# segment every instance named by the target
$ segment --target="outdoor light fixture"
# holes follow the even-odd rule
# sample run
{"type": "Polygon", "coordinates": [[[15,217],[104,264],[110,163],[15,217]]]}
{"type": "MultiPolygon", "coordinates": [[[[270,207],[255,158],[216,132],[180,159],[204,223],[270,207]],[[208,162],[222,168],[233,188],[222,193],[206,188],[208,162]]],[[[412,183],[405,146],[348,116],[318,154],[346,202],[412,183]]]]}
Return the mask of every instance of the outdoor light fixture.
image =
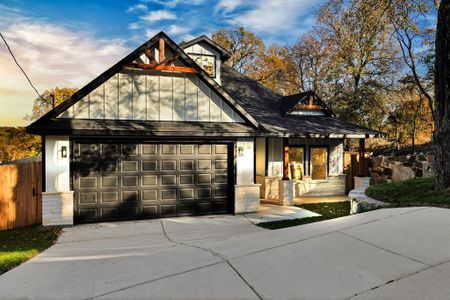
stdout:
{"type": "Polygon", "coordinates": [[[243,151],[244,153],[243,147],[238,147],[238,156],[241,157],[243,156],[243,151]]]}
{"type": "Polygon", "coordinates": [[[62,146],[61,149],[61,156],[62,158],[66,158],[67,156],[67,146],[62,146]]]}

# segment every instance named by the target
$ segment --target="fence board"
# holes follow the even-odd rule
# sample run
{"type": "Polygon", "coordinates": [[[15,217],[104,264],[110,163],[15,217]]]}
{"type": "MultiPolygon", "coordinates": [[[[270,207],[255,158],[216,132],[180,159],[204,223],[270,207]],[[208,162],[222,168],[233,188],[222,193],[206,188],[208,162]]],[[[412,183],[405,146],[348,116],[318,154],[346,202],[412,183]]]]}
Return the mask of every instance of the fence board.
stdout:
{"type": "Polygon", "coordinates": [[[38,161],[23,163],[16,164],[0,165],[0,230],[10,229],[37,224],[41,224],[42,220],[42,162],[38,161]]]}

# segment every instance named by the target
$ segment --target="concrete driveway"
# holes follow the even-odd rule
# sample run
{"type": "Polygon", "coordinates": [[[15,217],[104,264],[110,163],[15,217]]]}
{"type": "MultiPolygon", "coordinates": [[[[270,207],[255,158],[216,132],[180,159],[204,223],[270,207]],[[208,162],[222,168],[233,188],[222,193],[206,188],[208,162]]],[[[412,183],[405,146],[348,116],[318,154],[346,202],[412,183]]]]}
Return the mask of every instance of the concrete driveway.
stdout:
{"type": "Polygon", "coordinates": [[[402,299],[448,299],[450,292],[450,210],[434,208],[399,208],[381,210],[312,224],[271,231],[254,226],[244,216],[222,216],[84,225],[66,229],[57,244],[32,260],[0,276],[0,298],[27,299],[119,299],[124,298],[143,299],[147,298],[166,299],[402,299]]]}

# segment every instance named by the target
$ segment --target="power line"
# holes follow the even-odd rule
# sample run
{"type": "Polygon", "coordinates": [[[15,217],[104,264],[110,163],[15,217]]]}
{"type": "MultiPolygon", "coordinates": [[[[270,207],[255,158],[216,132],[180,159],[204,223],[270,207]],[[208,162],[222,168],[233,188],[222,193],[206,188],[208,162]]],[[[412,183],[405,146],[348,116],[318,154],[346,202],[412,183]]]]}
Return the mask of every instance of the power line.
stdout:
{"type": "Polygon", "coordinates": [[[30,85],[34,90],[38,96],[40,98],[45,101],[46,101],[41,95],[35,87],[26,73],[17,60],[11,49],[9,45],[4,37],[0,31],[0,36],[5,44],[14,61],[16,64],[20,69],[26,78],[30,85]]]}

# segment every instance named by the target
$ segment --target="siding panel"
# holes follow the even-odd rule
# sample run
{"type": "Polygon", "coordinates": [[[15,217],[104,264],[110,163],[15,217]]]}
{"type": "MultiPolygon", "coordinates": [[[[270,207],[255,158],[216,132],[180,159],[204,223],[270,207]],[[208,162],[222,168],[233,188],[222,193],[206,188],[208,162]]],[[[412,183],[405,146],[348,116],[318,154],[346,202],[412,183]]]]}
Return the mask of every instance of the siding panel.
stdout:
{"type": "Polygon", "coordinates": [[[210,91],[208,87],[200,80],[198,80],[198,120],[200,121],[204,121],[208,122],[209,120],[209,115],[210,103],[209,95],[210,91]]]}
{"type": "Polygon", "coordinates": [[[147,120],[159,120],[160,103],[159,98],[159,76],[147,76],[147,120]]]}
{"type": "Polygon", "coordinates": [[[118,87],[119,82],[118,81],[118,76],[117,74],[104,83],[105,89],[105,119],[118,119],[118,96],[119,92],[118,87]]]}
{"type": "Polygon", "coordinates": [[[183,77],[174,77],[173,80],[173,106],[174,110],[173,115],[173,120],[176,121],[184,121],[185,119],[185,78],[183,77]]]}
{"type": "Polygon", "coordinates": [[[172,77],[162,76],[160,76],[160,120],[170,121],[172,120],[173,104],[173,86],[172,77]]]}
{"type": "Polygon", "coordinates": [[[105,86],[101,85],[90,94],[90,101],[89,118],[92,119],[104,119],[104,87],[105,86]]]}
{"type": "Polygon", "coordinates": [[[186,78],[186,120],[189,121],[198,121],[197,114],[197,77],[191,75],[186,78]]]}
{"type": "Polygon", "coordinates": [[[146,118],[146,92],[147,94],[146,85],[146,76],[144,75],[135,75],[133,79],[134,86],[133,87],[133,119],[136,120],[145,120],[146,118]]]}
{"type": "Polygon", "coordinates": [[[132,119],[133,117],[133,75],[120,73],[119,76],[119,119],[132,119]]]}

